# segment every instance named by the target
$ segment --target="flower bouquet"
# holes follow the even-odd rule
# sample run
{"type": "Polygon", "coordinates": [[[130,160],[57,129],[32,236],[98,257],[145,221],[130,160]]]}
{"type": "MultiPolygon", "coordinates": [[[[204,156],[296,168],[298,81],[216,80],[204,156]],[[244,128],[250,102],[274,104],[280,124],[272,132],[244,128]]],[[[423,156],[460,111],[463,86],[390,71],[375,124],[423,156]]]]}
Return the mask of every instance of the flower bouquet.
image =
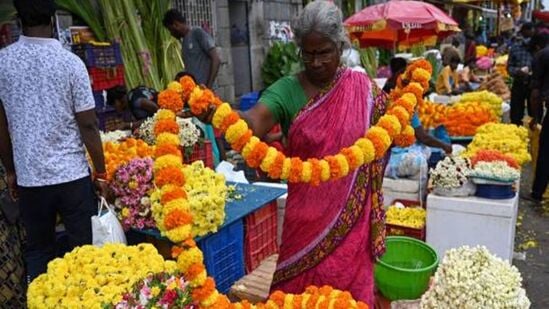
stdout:
{"type": "Polygon", "coordinates": [[[115,195],[115,209],[124,229],[127,230],[133,227],[139,229],[150,228],[155,226],[151,213],[151,203],[148,196],[150,191],[153,187],[153,160],[150,158],[139,158],[133,160],[119,168],[116,172],[110,184],[110,187],[115,195]]]}
{"type": "Polygon", "coordinates": [[[471,164],[469,160],[457,157],[446,157],[445,159],[437,163],[436,168],[431,170],[430,172],[435,194],[443,196],[467,196],[472,195],[475,191],[474,185],[468,178],[471,171],[471,164]]]}
{"type": "Polygon", "coordinates": [[[109,308],[122,309],[161,308],[199,308],[193,302],[190,285],[183,277],[182,275],[177,273],[173,274],[164,272],[155,274],[149,274],[146,278],[135,284],[131,291],[123,295],[122,300],[117,304],[113,306],[109,306],[109,308]]]}

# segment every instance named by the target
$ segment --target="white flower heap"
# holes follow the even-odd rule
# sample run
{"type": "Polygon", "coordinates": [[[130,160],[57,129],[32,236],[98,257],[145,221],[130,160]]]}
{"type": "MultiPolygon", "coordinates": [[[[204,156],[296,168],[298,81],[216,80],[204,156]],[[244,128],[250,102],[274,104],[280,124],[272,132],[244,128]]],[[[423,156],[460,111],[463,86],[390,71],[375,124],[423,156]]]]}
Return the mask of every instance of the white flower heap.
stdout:
{"type": "Polygon", "coordinates": [[[472,171],[471,176],[479,177],[502,181],[514,181],[520,178],[520,171],[516,169],[509,166],[506,162],[502,161],[495,161],[493,162],[478,162],[475,166],[474,170],[472,171]]]}
{"type": "Polygon", "coordinates": [[[530,302],[526,295],[525,291],[521,286],[522,279],[518,270],[513,266],[491,254],[485,247],[476,247],[472,248],[465,246],[447,252],[435,275],[433,284],[421,299],[421,309],[440,308],[459,308],[466,309],[489,308],[493,309],[504,308],[530,308],[530,302]]]}
{"type": "Polygon", "coordinates": [[[433,183],[434,186],[447,189],[452,189],[459,188],[465,184],[468,180],[467,178],[471,171],[471,164],[469,160],[457,157],[446,157],[445,159],[437,163],[436,168],[430,172],[433,183]]]}

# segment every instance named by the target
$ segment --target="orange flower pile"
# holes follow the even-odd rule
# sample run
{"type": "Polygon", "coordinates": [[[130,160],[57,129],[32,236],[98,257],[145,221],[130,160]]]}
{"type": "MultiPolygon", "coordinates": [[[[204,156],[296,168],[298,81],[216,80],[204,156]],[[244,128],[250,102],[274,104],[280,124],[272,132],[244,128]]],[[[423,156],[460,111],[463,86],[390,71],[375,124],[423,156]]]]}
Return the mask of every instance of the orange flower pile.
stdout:
{"type": "Polygon", "coordinates": [[[446,118],[446,115],[448,108],[445,104],[439,104],[428,101],[425,101],[418,105],[418,111],[422,126],[427,129],[439,127],[446,118]]]}
{"type": "Polygon", "coordinates": [[[498,118],[494,114],[491,107],[485,103],[477,102],[466,102],[457,104],[448,108],[446,113],[445,118],[442,122],[445,126],[451,136],[471,136],[475,135],[477,128],[487,123],[493,122],[497,122],[498,118]]]}
{"type": "Polygon", "coordinates": [[[471,157],[471,162],[473,167],[479,162],[488,162],[501,161],[506,162],[508,166],[516,169],[520,169],[520,166],[516,160],[512,156],[504,154],[499,151],[495,150],[478,150],[475,155],[471,157]]]}
{"type": "Polygon", "coordinates": [[[308,286],[303,294],[287,294],[281,291],[276,291],[272,293],[266,303],[252,305],[246,302],[234,304],[228,308],[241,309],[258,309],[262,308],[275,309],[279,308],[282,309],[303,309],[329,308],[338,309],[365,309],[369,308],[367,304],[353,299],[351,293],[337,290],[330,286],[324,286],[319,288],[315,286],[308,286]]]}
{"type": "Polygon", "coordinates": [[[146,144],[143,140],[131,138],[129,138],[119,143],[117,142],[107,142],[103,144],[103,148],[107,175],[107,180],[110,181],[117,170],[121,166],[136,158],[152,157],[154,148],[146,144]]]}

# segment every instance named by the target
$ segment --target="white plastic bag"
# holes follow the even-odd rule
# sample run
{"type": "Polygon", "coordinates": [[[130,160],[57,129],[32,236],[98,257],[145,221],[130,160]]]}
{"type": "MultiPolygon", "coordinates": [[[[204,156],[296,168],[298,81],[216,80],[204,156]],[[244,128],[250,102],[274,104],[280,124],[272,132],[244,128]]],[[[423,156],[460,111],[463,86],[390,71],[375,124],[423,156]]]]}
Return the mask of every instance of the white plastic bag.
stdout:
{"type": "Polygon", "coordinates": [[[112,207],[108,205],[107,201],[102,196],[99,202],[98,211],[98,215],[91,217],[93,245],[100,247],[107,243],[120,243],[127,244],[125,234],[121,225],[112,207]],[[103,213],[103,209],[107,209],[105,213],[103,213]]]}

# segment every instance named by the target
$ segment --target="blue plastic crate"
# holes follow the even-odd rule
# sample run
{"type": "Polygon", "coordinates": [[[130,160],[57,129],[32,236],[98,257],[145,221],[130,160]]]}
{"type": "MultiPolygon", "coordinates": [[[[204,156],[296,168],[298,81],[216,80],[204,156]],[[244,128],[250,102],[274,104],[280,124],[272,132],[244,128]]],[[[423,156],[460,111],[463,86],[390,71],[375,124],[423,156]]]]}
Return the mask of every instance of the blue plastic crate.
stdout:
{"type": "Polygon", "coordinates": [[[95,100],[95,106],[96,110],[103,110],[105,106],[105,102],[106,103],[104,98],[103,91],[97,91],[93,92],[94,102],[95,100]]]}
{"type": "Polygon", "coordinates": [[[244,238],[244,233],[243,220],[240,219],[224,227],[216,233],[201,239],[198,243],[199,248],[203,251],[204,257],[204,262],[209,276],[214,277],[217,288],[221,293],[227,293],[235,282],[244,276],[245,272],[244,267],[244,252],[243,248],[244,238]]]}
{"type": "Polygon", "coordinates": [[[259,99],[259,92],[249,92],[251,93],[244,94],[240,99],[240,103],[239,108],[241,111],[245,111],[250,109],[251,108],[256,104],[259,99]]]}
{"type": "Polygon", "coordinates": [[[112,43],[111,45],[105,46],[98,46],[90,44],[80,44],[72,45],[72,51],[82,59],[88,68],[102,68],[115,67],[123,64],[123,62],[119,43],[112,43]]]}

